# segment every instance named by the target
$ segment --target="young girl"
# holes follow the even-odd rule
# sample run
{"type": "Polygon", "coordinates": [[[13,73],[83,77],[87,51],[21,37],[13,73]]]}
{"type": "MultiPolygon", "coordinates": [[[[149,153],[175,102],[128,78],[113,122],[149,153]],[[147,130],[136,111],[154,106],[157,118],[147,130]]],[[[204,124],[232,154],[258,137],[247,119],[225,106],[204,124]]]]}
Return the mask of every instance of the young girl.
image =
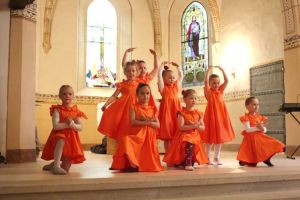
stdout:
{"type": "Polygon", "coordinates": [[[282,152],[285,146],[277,140],[265,134],[267,130],[264,124],[268,117],[263,116],[258,113],[259,107],[259,100],[255,97],[250,97],[245,100],[245,105],[248,111],[244,116],[240,117],[240,119],[243,124],[245,130],[241,133],[244,137],[239,150],[237,157],[241,166],[246,165],[252,166],[256,166],[258,162],[263,162],[267,165],[271,167],[273,165],[270,160],[275,153],[282,152]]]}
{"type": "Polygon", "coordinates": [[[107,101],[102,108],[103,113],[98,129],[99,132],[112,138],[117,140],[124,136],[126,132],[130,127],[129,113],[129,109],[136,101],[136,96],[135,91],[138,84],[136,80],[136,64],[133,60],[133,62],[127,62],[124,68],[124,73],[127,79],[119,83],[116,83],[116,90],[113,94],[107,101]],[[120,98],[117,97],[120,93],[122,94],[120,98]]]}
{"type": "Polygon", "coordinates": [[[180,101],[177,95],[178,91],[178,85],[180,85],[182,81],[183,74],[182,70],[178,64],[174,62],[171,62],[172,65],[177,67],[178,71],[178,79],[176,82],[173,71],[169,69],[166,65],[169,62],[163,62],[160,67],[158,79],[158,83],[159,91],[162,97],[160,104],[159,113],[160,128],[158,138],[164,141],[165,152],[167,152],[168,147],[170,143],[176,132],[178,125],[176,114],[181,108],[180,101]]]}
{"type": "MultiPolygon", "coordinates": [[[[158,71],[158,66],[157,55],[154,49],[149,49],[150,53],[154,56],[154,66],[153,70],[149,73],[148,72],[146,63],[142,60],[137,60],[138,70],[137,81],[143,83],[150,85],[150,81],[157,75],[158,71]]],[[[127,57],[127,54],[133,51],[136,48],[130,48],[125,51],[122,61],[122,65],[124,65],[126,61],[127,57]]],[[[155,106],[155,101],[152,95],[153,94],[151,94],[149,102],[149,105],[155,106]]]]}
{"type": "Polygon", "coordinates": [[[52,117],[52,122],[53,128],[47,141],[44,148],[43,153],[41,158],[45,160],[50,160],[54,159],[54,162],[44,166],[42,170],[52,170],[53,173],[62,175],[67,174],[72,164],[82,163],[85,159],[79,137],[78,131],[82,131],[82,126],[81,117],[87,119],[86,115],[82,112],[78,110],[77,106],[72,104],[72,101],[74,96],[74,92],[71,86],[67,85],[62,85],[59,90],[59,97],[62,101],[62,105],[52,105],[50,109],[50,114],[52,117]]]}
{"type": "Polygon", "coordinates": [[[187,91],[182,90],[183,99],[186,105],[187,106],[178,112],[178,130],[163,160],[165,162],[170,166],[175,165],[183,165],[186,170],[194,170],[193,165],[195,161],[199,164],[207,163],[208,162],[204,148],[200,138],[200,133],[204,131],[205,128],[203,120],[203,113],[194,108],[196,101],[196,92],[192,89],[185,90],[187,91]]]}
{"type": "Polygon", "coordinates": [[[207,100],[207,104],[204,116],[204,120],[205,128],[204,134],[201,135],[204,143],[206,143],[206,151],[208,160],[209,160],[208,164],[212,164],[214,163],[218,165],[222,165],[220,158],[221,144],[232,140],[236,137],[233,129],[231,123],[224,101],[223,97],[223,93],[228,83],[228,79],[224,71],[220,66],[215,67],[222,71],[224,79],[224,83],[220,84],[220,80],[219,76],[215,74],[211,74],[208,79],[208,75],[212,69],[210,65],[205,75],[204,85],[205,83],[204,92],[205,97],[207,100]],[[213,162],[211,162],[210,157],[210,151],[213,143],[214,146],[215,153],[213,162]]]}
{"type": "Polygon", "coordinates": [[[131,128],[128,135],[124,137],[119,141],[116,152],[113,157],[113,162],[111,168],[113,170],[122,170],[126,172],[133,172],[137,171],[144,172],[157,172],[163,169],[160,163],[159,153],[157,148],[156,137],[159,126],[159,122],[157,116],[157,111],[156,107],[148,105],[151,92],[149,85],[142,83],[140,83],[137,88],[136,92],[138,100],[138,103],[130,108],[130,118],[131,128]]]}

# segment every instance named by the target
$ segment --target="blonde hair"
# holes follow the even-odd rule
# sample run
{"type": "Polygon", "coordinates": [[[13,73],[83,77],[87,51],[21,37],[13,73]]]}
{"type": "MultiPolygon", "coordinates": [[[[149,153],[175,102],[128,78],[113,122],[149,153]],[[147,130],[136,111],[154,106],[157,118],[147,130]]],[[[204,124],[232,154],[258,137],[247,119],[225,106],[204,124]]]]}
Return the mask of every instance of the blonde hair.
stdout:
{"type": "Polygon", "coordinates": [[[169,69],[170,68],[166,65],[165,64],[164,69],[162,73],[162,77],[166,77],[164,76],[168,73],[172,73],[173,71],[169,69]]]}
{"type": "Polygon", "coordinates": [[[64,89],[69,88],[73,90],[73,88],[69,85],[62,85],[59,90],[59,97],[60,99],[62,94],[64,90],[64,89]]]}
{"type": "Polygon", "coordinates": [[[123,68],[124,75],[126,71],[126,69],[130,66],[135,66],[136,69],[136,64],[138,63],[134,60],[126,62],[123,68]]]}

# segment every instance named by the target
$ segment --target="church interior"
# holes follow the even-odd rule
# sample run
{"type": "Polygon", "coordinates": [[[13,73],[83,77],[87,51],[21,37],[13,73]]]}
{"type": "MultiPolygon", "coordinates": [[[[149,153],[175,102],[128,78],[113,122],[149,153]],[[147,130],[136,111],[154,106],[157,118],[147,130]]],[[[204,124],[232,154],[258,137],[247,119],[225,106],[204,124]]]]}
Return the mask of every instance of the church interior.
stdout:
{"type": "MultiPolygon", "coordinates": [[[[47,0],[0,0],[0,153],[0,199],[95,199],[165,199],[300,199],[300,148],[297,152],[300,143],[300,94],[299,80],[300,74],[300,0],[294,0],[47,0]],[[107,155],[92,154],[89,149],[94,145],[100,144],[104,136],[96,131],[102,114],[101,107],[114,92],[114,83],[123,80],[122,58],[125,50],[132,47],[136,48],[128,55],[128,59],[144,60],[150,70],[153,66],[153,57],[148,49],[156,50],[159,63],[166,61],[179,63],[184,69],[184,82],[179,89],[192,88],[197,92],[197,108],[204,112],[207,102],[204,95],[202,72],[209,66],[222,66],[230,80],[223,95],[236,137],[233,141],[223,145],[222,150],[224,157],[222,166],[200,166],[192,172],[170,169],[157,173],[117,173],[109,170],[116,143],[113,139],[107,137],[107,155]],[[68,84],[74,89],[76,105],[89,117],[83,121],[84,127],[80,134],[80,138],[87,160],[84,164],[72,166],[72,170],[68,176],[57,176],[41,171],[46,161],[41,160],[39,150],[42,150],[52,128],[49,106],[60,103],[58,92],[60,86],[68,84]],[[261,112],[269,118],[268,127],[268,134],[286,144],[285,152],[274,157],[275,167],[269,168],[262,165],[255,167],[239,167],[236,155],[243,138],[241,134],[243,127],[239,118],[246,113],[244,102],[248,96],[257,96],[260,101],[261,112]],[[193,54],[193,49],[186,40],[189,24],[194,16],[199,20],[202,36],[199,43],[200,53],[193,54]],[[96,19],[101,19],[104,25],[101,29],[96,19]],[[101,78],[102,73],[109,73],[109,78],[101,78]],[[98,60],[91,57],[95,54],[100,55],[98,60]],[[293,108],[284,108],[289,104],[293,108]]],[[[149,86],[158,106],[161,98],[155,77],[149,86]]],[[[164,154],[162,142],[158,141],[159,153],[164,154]]]]}

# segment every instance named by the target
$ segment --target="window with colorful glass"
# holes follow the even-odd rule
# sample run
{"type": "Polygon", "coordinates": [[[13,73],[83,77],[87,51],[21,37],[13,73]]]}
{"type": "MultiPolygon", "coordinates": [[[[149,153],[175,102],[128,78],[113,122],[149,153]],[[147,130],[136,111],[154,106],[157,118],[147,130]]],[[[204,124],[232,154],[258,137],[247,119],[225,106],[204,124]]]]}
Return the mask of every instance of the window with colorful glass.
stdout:
{"type": "Polygon", "coordinates": [[[187,87],[203,85],[204,83],[204,72],[208,65],[208,23],[207,14],[205,8],[198,2],[192,2],[185,10],[182,19],[181,23],[182,31],[181,39],[182,43],[182,63],[184,74],[183,87],[187,87]]]}
{"type": "Polygon", "coordinates": [[[116,11],[113,5],[107,0],[94,0],[88,8],[87,17],[87,29],[86,52],[86,83],[87,87],[114,87],[116,78],[117,53],[116,49],[117,33],[117,18],[116,11]]]}

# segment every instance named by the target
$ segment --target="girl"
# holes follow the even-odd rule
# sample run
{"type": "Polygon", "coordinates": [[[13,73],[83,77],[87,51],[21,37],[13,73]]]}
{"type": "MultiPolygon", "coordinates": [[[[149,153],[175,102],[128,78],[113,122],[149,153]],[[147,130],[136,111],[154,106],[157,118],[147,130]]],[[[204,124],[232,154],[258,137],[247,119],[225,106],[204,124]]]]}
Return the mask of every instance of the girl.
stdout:
{"type": "Polygon", "coordinates": [[[199,164],[206,163],[208,162],[203,145],[200,138],[200,133],[204,131],[205,128],[203,120],[203,113],[194,108],[196,101],[196,92],[192,89],[185,90],[187,91],[182,90],[183,99],[186,105],[187,106],[178,112],[178,130],[163,160],[170,166],[175,165],[184,165],[186,170],[194,170],[193,165],[195,161],[199,164]]]}
{"type": "Polygon", "coordinates": [[[156,115],[157,111],[156,107],[148,105],[151,91],[149,85],[142,83],[137,86],[136,92],[138,100],[138,103],[130,108],[130,119],[131,127],[129,131],[130,134],[124,137],[119,141],[115,155],[113,157],[113,162],[111,168],[113,170],[122,170],[126,172],[133,172],[137,171],[144,172],[157,172],[163,169],[160,163],[159,153],[157,148],[156,137],[159,126],[159,122],[156,115]]]}
{"type": "Polygon", "coordinates": [[[52,117],[52,122],[53,128],[47,141],[44,148],[41,158],[45,160],[50,160],[54,159],[54,162],[44,166],[42,170],[52,170],[53,174],[58,174],[62,175],[67,174],[72,164],[82,163],[85,159],[79,137],[78,131],[82,131],[82,126],[81,117],[87,119],[86,115],[82,112],[78,110],[77,106],[72,104],[72,101],[74,96],[74,92],[71,86],[67,85],[62,85],[59,90],[59,97],[62,101],[62,105],[52,105],[50,109],[50,114],[52,117]]]}
{"type": "Polygon", "coordinates": [[[159,110],[159,114],[160,128],[158,136],[159,139],[164,140],[164,144],[165,152],[167,152],[168,147],[170,143],[176,132],[178,125],[176,116],[177,112],[181,109],[180,101],[177,96],[178,90],[178,86],[182,81],[183,74],[182,70],[176,62],[170,62],[172,65],[177,67],[178,71],[178,79],[176,82],[173,71],[169,69],[166,65],[169,62],[163,62],[159,70],[158,83],[159,91],[162,97],[159,110]]]}
{"type": "Polygon", "coordinates": [[[286,147],[282,143],[275,139],[265,134],[267,130],[264,124],[268,117],[263,116],[258,113],[259,107],[259,100],[255,97],[250,97],[245,100],[245,105],[248,111],[248,113],[239,118],[243,124],[245,130],[241,133],[244,137],[239,150],[237,157],[241,166],[246,165],[252,166],[256,166],[258,162],[263,162],[267,165],[271,167],[273,165],[270,160],[275,153],[283,152],[284,147],[286,147]]]}
{"type": "Polygon", "coordinates": [[[220,85],[220,80],[219,76],[215,74],[211,74],[208,79],[208,75],[212,69],[210,65],[205,75],[204,86],[205,84],[204,91],[204,95],[207,100],[207,104],[205,112],[204,119],[205,129],[204,134],[201,135],[204,143],[206,143],[206,149],[207,157],[209,161],[208,164],[212,164],[214,163],[218,165],[222,165],[220,158],[221,144],[232,140],[236,137],[233,129],[231,123],[224,101],[223,97],[223,93],[228,83],[228,79],[224,71],[220,66],[215,66],[222,72],[224,79],[224,83],[220,85]],[[213,162],[211,162],[210,157],[210,152],[212,144],[214,144],[215,153],[213,162]]]}
{"type": "Polygon", "coordinates": [[[131,62],[127,62],[124,68],[124,73],[127,79],[119,83],[116,83],[116,90],[113,94],[101,108],[104,113],[103,113],[98,129],[99,132],[112,138],[118,140],[123,137],[126,132],[130,127],[129,113],[129,109],[136,101],[136,96],[135,91],[138,83],[136,80],[136,65],[135,60],[131,62]],[[122,95],[119,99],[118,96],[121,93],[122,95]]]}
{"type": "MultiPolygon", "coordinates": [[[[137,81],[143,83],[150,85],[150,81],[157,75],[158,71],[158,66],[157,55],[154,49],[149,49],[150,53],[154,56],[154,66],[153,70],[149,73],[148,72],[146,63],[142,60],[137,60],[138,70],[137,81]]],[[[126,61],[128,53],[133,51],[133,50],[137,48],[130,48],[125,51],[122,61],[122,65],[124,65],[126,61]]],[[[151,94],[149,102],[149,105],[155,106],[155,101],[152,95],[153,94],[151,94]]]]}

